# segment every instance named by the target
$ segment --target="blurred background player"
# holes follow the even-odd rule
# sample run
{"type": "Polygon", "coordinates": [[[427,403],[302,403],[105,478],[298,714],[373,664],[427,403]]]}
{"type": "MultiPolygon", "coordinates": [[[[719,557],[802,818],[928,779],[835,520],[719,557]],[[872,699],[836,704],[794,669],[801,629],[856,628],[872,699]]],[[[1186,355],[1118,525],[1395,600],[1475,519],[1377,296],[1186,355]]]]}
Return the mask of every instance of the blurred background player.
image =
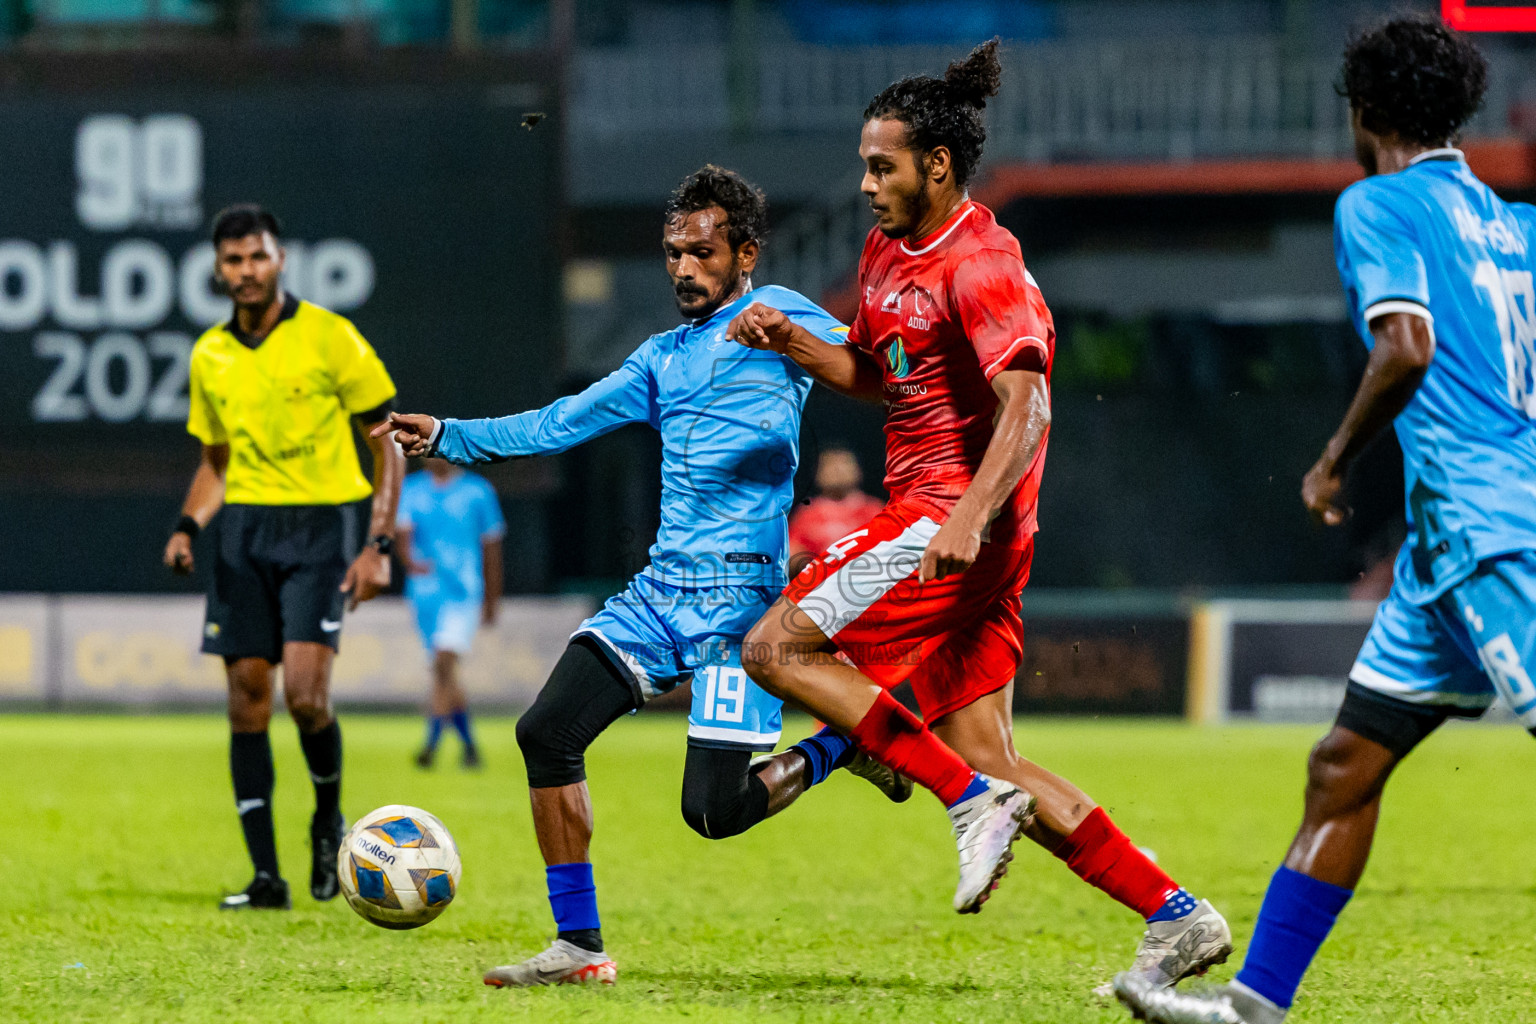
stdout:
{"type": "Polygon", "coordinates": [[[1536,245],[1536,209],[1503,202],[1472,173],[1453,142],[1482,101],[1488,78],[1485,60],[1472,42],[1431,17],[1393,20],[1357,38],[1345,52],[1343,84],[1350,103],[1357,158],[1369,177],[1345,190],[1335,209],[1335,256],[1354,323],[1371,356],[1345,419],[1303,481],[1302,500],[1322,524],[1342,526],[1351,512],[1340,500],[1349,468],[1375,435],[1393,423],[1403,452],[1410,533],[1396,560],[1394,582],[1358,655],[1336,723],[1309,759],[1303,822],[1266,892],[1244,967],[1230,984],[1199,995],[1150,990],[1137,977],[1116,978],[1117,993],[1135,1014],[1171,1024],[1276,1024],[1285,1018],[1300,981],[1363,874],[1378,819],[1383,789],[1395,766],[1450,716],[1478,716],[1501,696],[1524,726],[1536,733],[1536,464],[1536,339],[1532,247],[1536,245]]]}
{"type": "Polygon", "coordinates": [[[1068,781],[1019,757],[1012,740],[1012,694],[1024,642],[1019,600],[1032,561],[1037,502],[1051,418],[1049,380],[1055,338],[1053,320],[1013,238],[965,189],[986,142],[981,110],[998,88],[1001,72],[995,39],[949,67],[943,79],[920,76],[899,81],[874,98],[865,112],[860,151],[866,166],[862,187],[876,216],[858,268],[861,304],[846,345],[828,345],[772,310],[751,305],[730,325],[729,333],[750,345],[784,353],[818,380],[847,395],[886,403],[888,505],[864,527],[836,542],[799,574],[747,637],[743,665],[756,681],[851,736],[862,751],[934,792],[947,807],[961,856],[955,910],[976,913],[1007,868],[1012,841],[1025,832],[1085,880],[1138,913],[1148,923],[1133,969],[1162,986],[1224,960],[1232,948],[1226,923],[1208,902],[1196,900],[1146,857],[1088,796],[1068,781]],[[908,680],[926,721],[920,721],[888,692],[908,680]]]}
{"type": "Polygon", "coordinates": [[[285,258],[277,218],[257,205],[237,205],[220,212],[213,225],[217,280],[234,302],[234,317],[204,333],[191,352],[188,430],[202,442],[201,460],[164,553],[164,564],[180,574],[194,571],[193,541],[222,508],[212,555],[202,651],[224,658],[229,693],[230,759],[237,809],[255,874],[247,889],[220,902],[223,909],[288,908],[289,890],[279,871],[271,807],[274,774],[268,727],[272,711],[274,667],[283,667],[283,700],[298,729],[317,800],[310,831],[312,848],[311,895],[321,901],[338,895],[336,856],[346,826],[340,810],[342,739],[330,702],[330,672],[339,641],[345,601],[366,602],[388,586],[396,509],[404,463],[396,445],[370,436],[367,429],[386,419],[395,387],[382,363],[351,321],[286,293],[281,286],[285,258]],[[359,425],[373,459],[373,486],[361,473],[351,423],[359,425]],[[372,509],[360,553],[355,503],[372,494],[372,509]]]}
{"type": "Polygon", "coordinates": [[[407,475],[401,490],[396,539],[398,554],[407,572],[406,595],[415,610],[418,626],[432,663],[433,681],[426,741],[415,761],[421,768],[431,768],[444,726],[451,725],[462,741],[462,766],[478,769],[481,759],[470,728],[466,696],[458,679],[459,659],[470,652],[478,627],[495,625],[502,588],[502,542],[506,525],[493,488],[484,479],[436,458],[426,460],[426,470],[407,475]]]}
{"type": "Polygon", "coordinates": [[[796,510],[789,520],[789,539],[791,555],[791,577],[808,561],[832,544],[865,524],[883,507],[883,502],[861,490],[862,474],[857,458],[851,450],[841,446],[823,449],[818,459],[815,478],[818,495],[796,510]]]}
{"type": "Polygon", "coordinates": [[[768,219],[763,192],[732,172],[709,165],[682,181],[664,210],[663,251],[683,326],[650,338],[613,373],[579,394],[517,416],[467,421],[395,414],[374,433],[393,432],[409,455],[431,454],[462,464],[561,452],[629,423],[649,423],[662,434],[662,522],[646,568],[577,630],[532,707],[518,720],[517,737],[525,759],[534,821],[558,933],[551,947],[524,962],[492,969],[484,981],[498,987],[615,980],[616,966],[603,947],[590,855],[593,819],[585,772],[584,751],[609,724],[689,680],[693,695],[682,795],[683,818],[700,834],[712,840],[736,835],[777,812],[840,766],[862,773],[896,801],[908,797],[911,786],[869,760],[857,761],[848,739],[825,730],[771,759],[751,764],[752,753],[774,749],[781,732],[781,703],[754,685],[741,668],[741,636],[772,602],[783,582],[787,552],[786,510],[792,499],[801,414],[812,380],[788,360],[749,352],[726,338],[726,325],[749,301],[766,304],[828,345],[839,345],[847,329],[801,294],[774,285],[754,290],[751,279],[768,219]]]}

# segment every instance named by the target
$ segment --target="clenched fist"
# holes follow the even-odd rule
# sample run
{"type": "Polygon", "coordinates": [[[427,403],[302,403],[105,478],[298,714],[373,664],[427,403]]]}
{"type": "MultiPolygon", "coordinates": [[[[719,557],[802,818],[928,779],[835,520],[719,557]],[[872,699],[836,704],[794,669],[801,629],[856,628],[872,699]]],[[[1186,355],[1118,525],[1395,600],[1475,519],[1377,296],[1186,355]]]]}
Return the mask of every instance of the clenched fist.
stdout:
{"type": "Polygon", "coordinates": [[[793,324],[782,311],[759,303],[753,303],[731,320],[726,330],[726,337],[749,347],[785,354],[793,336],[793,324]]]}

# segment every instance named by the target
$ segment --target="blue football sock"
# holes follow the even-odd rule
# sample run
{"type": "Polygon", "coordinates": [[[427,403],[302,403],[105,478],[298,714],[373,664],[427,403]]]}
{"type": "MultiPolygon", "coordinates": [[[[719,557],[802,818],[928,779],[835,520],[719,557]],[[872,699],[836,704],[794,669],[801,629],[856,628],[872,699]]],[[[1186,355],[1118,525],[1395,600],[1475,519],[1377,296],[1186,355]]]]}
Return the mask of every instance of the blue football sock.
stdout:
{"type": "Polygon", "coordinates": [[[590,863],[570,863],[546,866],[546,873],[549,901],[558,929],[561,933],[600,928],[592,866],[590,863]]]}
{"type": "Polygon", "coordinates": [[[475,745],[470,731],[469,718],[466,710],[460,709],[451,713],[450,720],[453,727],[461,739],[465,747],[472,749],[475,745]]]}
{"type": "Polygon", "coordinates": [[[1310,877],[1282,866],[1275,872],[1262,904],[1245,963],[1235,979],[1282,1008],[1289,1008],[1302,978],[1353,892],[1310,877]]]}
{"type": "Polygon", "coordinates": [[[987,791],[987,781],[979,774],[973,773],[973,778],[967,787],[955,801],[947,805],[947,808],[952,808],[969,799],[987,791]]]}
{"type": "Polygon", "coordinates": [[[1197,900],[1185,890],[1181,888],[1169,896],[1163,906],[1146,920],[1150,923],[1178,920],[1191,914],[1198,904],[1197,900]]]}
{"type": "Polygon", "coordinates": [[[823,781],[834,771],[850,763],[856,754],[856,749],[850,739],[827,726],[817,733],[798,742],[789,749],[798,750],[807,760],[807,775],[805,784],[807,788],[823,781]]]}
{"type": "Polygon", "coordinates": [[[443,728],[443,717],[434,715],[428,717],[426,745],[426,749],[430,751],[435,750],[439,744],[443,728]]]}

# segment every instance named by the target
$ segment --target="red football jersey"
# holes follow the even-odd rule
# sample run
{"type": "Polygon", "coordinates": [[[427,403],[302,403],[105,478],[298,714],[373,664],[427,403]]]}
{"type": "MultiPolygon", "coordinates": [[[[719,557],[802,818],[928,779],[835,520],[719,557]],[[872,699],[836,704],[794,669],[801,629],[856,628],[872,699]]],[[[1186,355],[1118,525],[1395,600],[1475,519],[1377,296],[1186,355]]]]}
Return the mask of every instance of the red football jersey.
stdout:
{"type": "Polygon", "coordinates": [[[795,511],[789,520],[788,531],[791,554],[807,552],[815,556],[825,550],[828,546],[867,524],[885,505],[881,500],[860,491],[853,491],[841,499],[819,496],[795,511]]]}
{"type": "MultiPolygon", "coordinates": [[[[942,520],[973,479],[993,434],[993,422],[999,403],[989,380],[1003,369],[1031,369],[1049,376],[1055,341],[1052,317],[1036,284],[1025,268],[1017,241],[982,204],[967,200],[937,231],[915,244],[889,239],[877,229],[870,231],[859,264],[861,304],[847,340],[875,358],[884,374],[887,458],[885,486],[892,500],[918,501],[932,506],[942,520]]],[[[1046,449],[1045,443],[983,538],[992,542],[1024,547],[1037,529],[1035,509],[1046,449]]]]}

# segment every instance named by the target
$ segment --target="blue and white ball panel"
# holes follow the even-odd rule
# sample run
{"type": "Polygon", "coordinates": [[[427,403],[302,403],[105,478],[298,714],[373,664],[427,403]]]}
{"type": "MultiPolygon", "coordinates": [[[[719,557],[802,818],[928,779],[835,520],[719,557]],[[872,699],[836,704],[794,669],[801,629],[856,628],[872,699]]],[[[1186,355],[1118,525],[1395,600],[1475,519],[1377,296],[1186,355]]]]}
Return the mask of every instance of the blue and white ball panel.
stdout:
{"type": "Polygon", "coordinates": [[[454,840],[439,819],[419,808],[391,804],[367,814],[351,827],[337,855],[342,893],[350,907],[373,924],[392,929],[418,928],[436,918],[454,899],[463,869],[454,840]]]}
{"type": "Polygon", "coordinates": [[[1356,683],[1388,696],[1418,704],[1447,706],[1476,714],[1501,697],[1526,728],[1536,728],[1536,686],[1532,682],[1531,666],[1536,665],[1536,552],[1524,552],[1482,562],[1473,574],[1438,599],[1421,607],[1409,603],[1396,587],[1381,606],[1349,677],[1356,683]]]}
{"type": "Polygon", "coordinates": [[[412,600],[423,642],[430,653],[446,651],[465,656],[470,652],[481,621],[482,607],[478,600],[455,601],[438,598],[419,597],[412,600]]]}
{"type": "Polygon", "coordinates": [[[676,587],[642,574],[572,634],[595,638],[627,670],[642,701],[673,690],[686,678],[692,681],[693,700],[689,738],[715,745],[771,751],[781,734],[781,703],[747,678],[740,664],[740,640],[775,600],[778,592],[768,587],[732,586],[697,588],[676,587]]]}

